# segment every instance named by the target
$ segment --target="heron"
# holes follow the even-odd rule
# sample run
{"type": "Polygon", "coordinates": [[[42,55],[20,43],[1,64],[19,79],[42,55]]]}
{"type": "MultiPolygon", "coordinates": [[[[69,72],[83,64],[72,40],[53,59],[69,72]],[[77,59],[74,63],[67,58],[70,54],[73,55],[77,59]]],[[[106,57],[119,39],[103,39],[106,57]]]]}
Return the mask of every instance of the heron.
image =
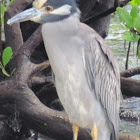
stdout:
{"type": "Polygon", "coordinates": [[[107,46],[103,39],[91,28],[87,25],[80,22],[80,11],[74,0],[34,0],[32,8],[25,10],[8,20],[7,24],[10,24],[22,22],[29,20],[42,24],[42,34],[46,50],[53,72],[55,76],[55,84],[58,96],[67,114],[72,125],[73,135],[73,139],[76,140],[78,139],[78,135],[79,127],[89,129],[91,136],[93,140],[118,140],[119,126],[119,119],[120,97],[121,97],[120,90],[120,77],[118,65],[116,60],[113,54],[107,46]]]}

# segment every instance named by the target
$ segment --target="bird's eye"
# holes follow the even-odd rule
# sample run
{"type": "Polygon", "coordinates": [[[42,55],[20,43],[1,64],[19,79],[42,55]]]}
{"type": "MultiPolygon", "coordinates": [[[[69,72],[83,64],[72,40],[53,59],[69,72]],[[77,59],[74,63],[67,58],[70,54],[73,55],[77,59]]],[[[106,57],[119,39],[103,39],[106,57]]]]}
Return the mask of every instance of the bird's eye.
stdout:
{"type": "Polygon", "coordinates": [[[44,9],[48,12],[49,12],[53,10],[53,7],[52,6],[48,6],[44,9]]]}

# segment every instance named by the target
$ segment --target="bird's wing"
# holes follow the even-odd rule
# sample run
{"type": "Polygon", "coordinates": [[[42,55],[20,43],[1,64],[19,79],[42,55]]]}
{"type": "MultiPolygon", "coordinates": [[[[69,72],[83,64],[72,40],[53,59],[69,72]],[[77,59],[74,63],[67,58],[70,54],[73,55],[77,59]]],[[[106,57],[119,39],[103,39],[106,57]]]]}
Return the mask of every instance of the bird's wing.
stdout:
{"type": "Polygon", "coordinates": [[[97,100],[99,100],[104,109],[105,112],[108,117],[108,118],[113,125],[114,128],[113,128],[116,133],[118,132],[117,127],[118,129],[119,114],[120,94],[120,76],[118,66],[113,54],[112,53],[107,47],[105,44],[105,43],[101,37],[94,35],[98,33],[95,32],[92,37],[92,33],[88,39],[88,42],[85,42],[85,47],[81,48],[84,50],[82,52],[85,71],[87,79],[87,81],[91,90],[95,93],[97,100]]]}

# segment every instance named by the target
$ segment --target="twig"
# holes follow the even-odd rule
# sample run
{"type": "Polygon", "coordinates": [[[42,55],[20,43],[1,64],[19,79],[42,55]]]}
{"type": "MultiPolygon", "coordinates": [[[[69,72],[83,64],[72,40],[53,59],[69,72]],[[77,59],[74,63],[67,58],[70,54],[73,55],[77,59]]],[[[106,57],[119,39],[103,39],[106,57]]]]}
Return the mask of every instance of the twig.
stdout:
{"type": "Polygon", "coordinates": [[[128,48],[126,61],[125,68],[127,71],[128,67],[129,55],[130,51],[131,43],[130,41],[129,44],[128,48]]]}
{"type": "Polygon", "coordinates": [[[119,2],[119,6],[122,7],[123,7],[128,4],[131,0],[123,0],[125,1],[120,0],[119,2]]]}
{"type": "Polygon", "coordinates": [[[138,56],[139,51],[140,47],[139,49],[140,45],[140,39],[137,43],[137,50],[136,55],[138,56]]]}

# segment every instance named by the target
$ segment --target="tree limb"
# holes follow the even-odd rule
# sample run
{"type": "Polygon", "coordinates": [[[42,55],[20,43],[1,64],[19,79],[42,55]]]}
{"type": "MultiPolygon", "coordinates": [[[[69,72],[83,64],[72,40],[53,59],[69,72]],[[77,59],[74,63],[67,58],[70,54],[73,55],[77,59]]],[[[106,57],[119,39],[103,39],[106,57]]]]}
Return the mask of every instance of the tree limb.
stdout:
{"type": "Polygon", "coordinates": [[[129,96],[133,96],[140,97],[140,81],[138,80],[133,79],[131,78],[127,78],[121,77],[121,90],[123,94],[124,95],[129,96]]]}
{"type": "Polygon", "coordinates": [[[121,77],[127,77],[125,78],[129,77],[140,74],[140,67],[136,67],[136,68],[126,70],[120,73],[121,77]]]}

